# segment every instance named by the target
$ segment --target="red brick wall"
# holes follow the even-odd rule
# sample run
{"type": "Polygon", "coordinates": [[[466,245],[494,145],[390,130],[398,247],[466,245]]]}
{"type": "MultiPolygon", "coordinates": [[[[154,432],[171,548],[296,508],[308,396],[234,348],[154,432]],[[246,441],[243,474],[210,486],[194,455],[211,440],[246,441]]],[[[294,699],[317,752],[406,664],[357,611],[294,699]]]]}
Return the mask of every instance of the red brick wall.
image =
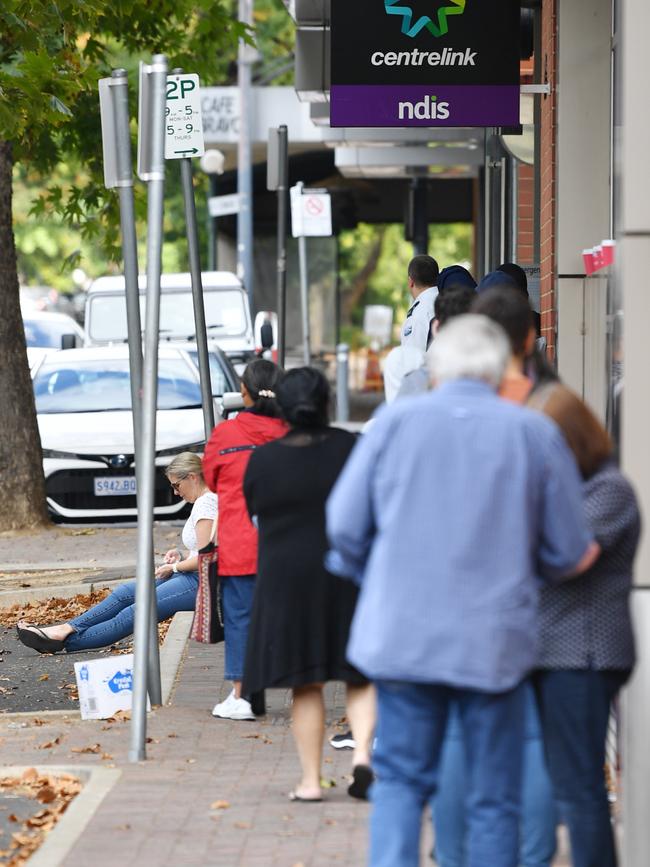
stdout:
{"type": "Polygon", "coordinates": [[[555,257],[555,239],[556,223],[555,219],[556,177],[555,157],[556,109],[557,44],[557,21],[556,0],[543,0],[541,30],[541,60],[542,82],[550,84],[551,93],[541,97],[540,188],[540,282],[542,330],[547,339],[550,357],[554,357],[556,341],[555,257]]]}
{"type": "Polygon", "coordinates": [[[518,230],[517,249],[515,257],[515,261],[522,264],[535,264],[534,243],[534,167],[521,163],[518,168],[518,230]]]}

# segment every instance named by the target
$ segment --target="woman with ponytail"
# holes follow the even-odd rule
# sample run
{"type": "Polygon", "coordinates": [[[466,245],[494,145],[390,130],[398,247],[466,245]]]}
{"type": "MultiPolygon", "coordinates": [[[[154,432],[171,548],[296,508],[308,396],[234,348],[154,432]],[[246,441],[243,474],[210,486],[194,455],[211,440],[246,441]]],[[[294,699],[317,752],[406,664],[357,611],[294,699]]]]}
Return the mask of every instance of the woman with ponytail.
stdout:
{"type": "Polygon", "coordinates": [[[320,371],[305,367],[287,371],[277,389],[278,402],[292,429],[286,436],[258,450],[250,460],[244,480],[244,491],[249,513],[257,519],[260,534],[259,569],[245,665],[244,689],[251,693],[268,688],[293,688],[292,727],[302,768],[302,778],[289,797],[295,801],[321,801],[321,767],[325,722],[323,687],[327,681],[344,681],[347,686],[347,713],[354,736],[353,779],[348,791],[352,797],[365,798],[371,780],[370,749],[374,723],[374,697],[371,686],[346,660],[346,646],[357,595],[356,585],[328,573],[323,562],[328,547],[325,532],[325,502],[356,440],[348,431],[328,426],[329,386],[320,371]]]}
{"type": "Polygon", "coordinates": [[[212,712],[215,717],[240,720],[255,719],[250,702],[241,692],[244,661],[257,569],[257,531],[248,517],[242,486],[244,474],[249,460],[255,449],[285,434],[287,430],[276,397],[276,390],[281,377],[281,370],[269,360],[256,359],[248,364],[242,377],[241,388],[245,409],[233,419],[224,421],[215,427],[205,450],[203,461],[204,476],[208,487],[218,495],[220,507],[217,540],[219,549],[218,570],[221,579],[225,640],[225,680],[233,681],[233,689],[226,699],[215,706],[212,712]]]}

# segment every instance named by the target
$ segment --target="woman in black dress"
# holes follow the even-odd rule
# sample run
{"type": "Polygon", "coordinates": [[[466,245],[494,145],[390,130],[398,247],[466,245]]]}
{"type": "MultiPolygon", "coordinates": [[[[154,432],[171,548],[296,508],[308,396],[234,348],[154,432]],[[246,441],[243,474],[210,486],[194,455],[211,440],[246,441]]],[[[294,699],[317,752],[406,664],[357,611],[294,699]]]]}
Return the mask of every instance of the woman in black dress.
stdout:
{"type": "Polygon", "coordinates": [[[276,388],[277,399],[292,429],[287,435],[254,451],[244,477],[244,492],[250,516],[259,523],[258,575],[248,640],[243,687],[248,694],[273,687],[293,689],[292,722],[302,770],[302,779],[289,798],[301,801],[319,801],[323,797],[320,783],[325,717],[322,689],[326,681],[337,680],[347,683],[347,711],[356,746],[353,757],[353,781],[348,790],[353,797],[365,797],[371,781],[370,747],[374,725],[374,693],[364,677],[346,662],[346,645],[357,596],[356,586],[325,571],[324,558],[328,547],[325,532],[325,502],[356,440],[351,433],[327,426],[329,388],[325,377],[312,367],[290,370],[276,388]]]}

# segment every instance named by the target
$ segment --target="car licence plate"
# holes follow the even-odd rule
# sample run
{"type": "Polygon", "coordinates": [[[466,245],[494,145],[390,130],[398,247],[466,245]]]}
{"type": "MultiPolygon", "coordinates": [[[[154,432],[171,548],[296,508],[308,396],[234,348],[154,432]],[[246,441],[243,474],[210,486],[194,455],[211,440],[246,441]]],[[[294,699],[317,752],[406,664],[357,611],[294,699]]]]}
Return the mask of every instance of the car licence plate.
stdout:
{"type": "Polygon", "coordinates": [[[136,479],[133,475],[128,477],[120,476],[118,477],[94,477],[94,492],[95,496],[136,495],[136,479]]]}

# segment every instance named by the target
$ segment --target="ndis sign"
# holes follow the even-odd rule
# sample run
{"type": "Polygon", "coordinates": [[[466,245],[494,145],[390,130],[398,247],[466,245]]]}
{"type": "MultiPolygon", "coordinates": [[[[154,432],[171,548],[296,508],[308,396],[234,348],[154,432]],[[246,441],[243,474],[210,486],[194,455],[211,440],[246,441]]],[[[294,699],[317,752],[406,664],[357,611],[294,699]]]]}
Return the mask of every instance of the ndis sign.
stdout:
{"type": "Polygon", "coordinates": [[[331,0],[331,69],[330,114],[331,126],[370,127],[447,126],[506,126],[519,124],[519,84],[520,0],[504,0],[488,3],[483,0],[361,0],[331,0]]]}

